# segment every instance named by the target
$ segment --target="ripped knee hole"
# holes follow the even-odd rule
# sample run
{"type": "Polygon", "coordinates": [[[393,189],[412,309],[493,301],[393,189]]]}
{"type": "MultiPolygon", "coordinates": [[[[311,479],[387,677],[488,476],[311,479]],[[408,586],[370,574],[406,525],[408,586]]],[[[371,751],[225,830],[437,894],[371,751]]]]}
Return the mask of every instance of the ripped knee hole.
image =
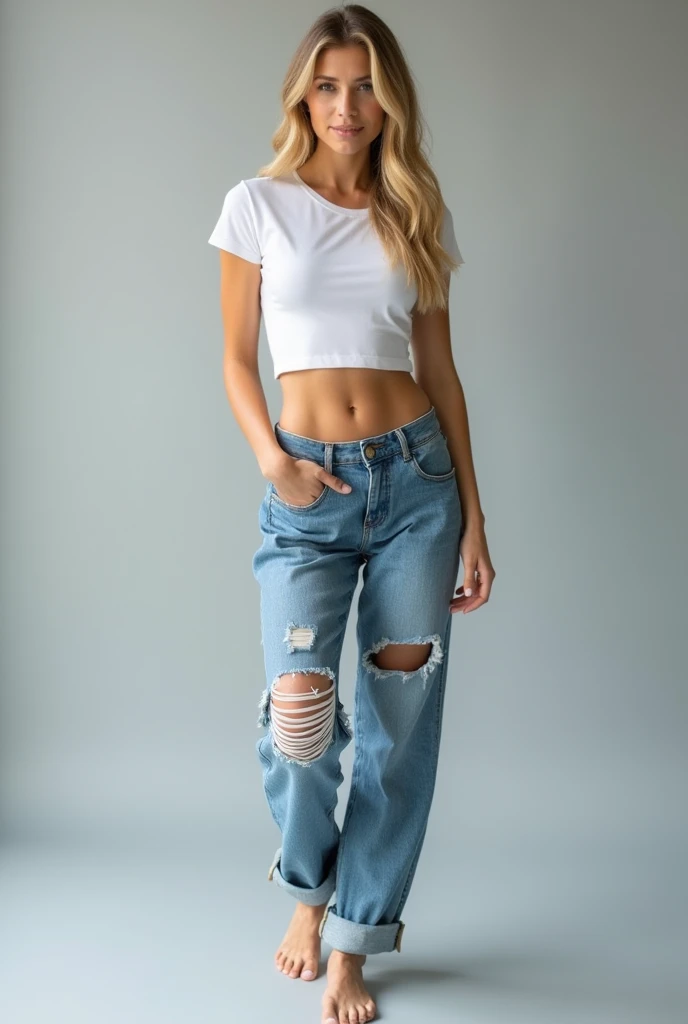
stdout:
{"type": "Polygon", "coordinates": [[[362,667],[376,678],[386,678],[399,673],[403,682],[416,678],[421,680],[424,689],[429,677],[443,660],[444,654],[441,635],[437,634],[417,636],[402,640],[393,640],[388,637],[383,637],[362,654],[362,667]]]}
{"type": "Polygon", "coordinates": [[[296,672],[281,674],[272,685],[270,690],[272,731],[275,744],[281,752],[291,757],[306,761],[315,759],[327,748],[332,737],[336,712],[336,692],[334,679],[326,677],[328,685],[324,688],[314,686],[304,689],[307,684],[304,674],[296,672]]]}
{"type": "Polygon", "coordinates": [[[432,649],[432,644],[389,643],[371,657],[376,666],[383,669],[402,670],[406,672],[414,672],[421,668],[427,661],[432,649]]]}

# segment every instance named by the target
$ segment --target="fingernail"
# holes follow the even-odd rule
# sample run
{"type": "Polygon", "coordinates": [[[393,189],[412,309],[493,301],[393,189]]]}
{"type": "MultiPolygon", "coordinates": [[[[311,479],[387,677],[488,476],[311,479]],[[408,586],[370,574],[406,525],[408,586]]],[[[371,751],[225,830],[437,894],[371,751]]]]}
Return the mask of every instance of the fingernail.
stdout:
{"type": "Polygon", "coordinates": [[[464,592],[467,596],[471,596],[472,594],[472,589],[470,588],[464,588],[464,592]]]}
{"type": "Polygon", "coordinates": [[[351,490],[351,486],[347,484],[344,484],[343,487],[343,491],[348,492],[352,491],[351,490]]]}

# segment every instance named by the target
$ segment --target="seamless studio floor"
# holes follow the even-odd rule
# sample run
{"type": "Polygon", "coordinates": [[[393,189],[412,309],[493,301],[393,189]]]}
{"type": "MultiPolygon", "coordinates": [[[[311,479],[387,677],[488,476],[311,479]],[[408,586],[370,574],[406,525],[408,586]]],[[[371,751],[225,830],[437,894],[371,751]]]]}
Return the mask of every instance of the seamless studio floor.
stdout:
{"type": "MultiPolygon", "coordinates": [[[[231,1021],[319,1024],[328,945],[322,944],[321,975],[312,984],[284,977],[273,966],[273,955],[289,920],[293,900],[264,876],[278,833],[268,827],[237,842],[235,836],[169,836],[143,841],[127,835],[110,841],[52,842],[36,840],[6,843],[0,852],[0,1018],[4,1024],[222,1024],[231,1021]]],[[[684,1024],[688,1017],[686,890],[681,857],[664,856],[649,841],[645,849],[570,847],[563,849],[481,841],[455,848],[431,848],[423,855],[403,917],[406,923],[402,951],[370,957],[363,974],[378,1005],[378,1019],[403,1024],[425,1021],[444,1024],[684,1024]]]]}

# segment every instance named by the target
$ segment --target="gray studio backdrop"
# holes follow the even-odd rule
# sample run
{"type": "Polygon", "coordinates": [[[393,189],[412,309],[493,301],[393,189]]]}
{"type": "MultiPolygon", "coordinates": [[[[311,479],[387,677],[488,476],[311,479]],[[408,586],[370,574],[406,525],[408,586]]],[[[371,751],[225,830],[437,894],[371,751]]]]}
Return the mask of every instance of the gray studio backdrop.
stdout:
{"type": "MultiPolygon", "coordinates": [[[[2,217],[0,811],[5,843],[164,834],[188,838],[226,832],[234,849],[260,829],[249,863],[261,880],[275,848],[255,754],[257,701],[265,684],[259,630],[259,592],[250,570],[265,482],[227,404],[223,387],[217,251],[206,243],[227,189],[270,159],[282,73],[302,33],[325,4],[18,3],[2,3],[0,200],[2,217]]],[[[685,43],[688,13],[681,0],[570,2],[559,0],[376,3],[399,36],[417,77],[433,157],[466,263],[452,283],[451,318],[455,361],[467,394],[474,455],[497,583],[488,606],[454,622],[441,760],[425,860],[451,875],[455,852],[468,845],[493,853],[519,840],[546,850],[618,850],[621,864],[642,860],[664,878],[686,838],[686,372],[688,180],[685,43]]],[[[353,706],[355,597],[342,662],[341,692],[348,712],[353,706]]],[[[279,416],[279,392],[261,334],[261,369],[273,421],[279,416]]]]}

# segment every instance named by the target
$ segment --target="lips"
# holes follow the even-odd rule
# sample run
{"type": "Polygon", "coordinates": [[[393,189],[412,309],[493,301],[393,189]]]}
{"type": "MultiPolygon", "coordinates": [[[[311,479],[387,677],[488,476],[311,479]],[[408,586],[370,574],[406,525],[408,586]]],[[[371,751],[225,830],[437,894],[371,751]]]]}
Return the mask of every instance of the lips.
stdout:
{"type": "Polygon", "coordinates": [[[333,126],[333,130],[334,130],[339,134],[343,136],[348,136],[357,134],[358,132],[362,130],[362,126],[356,127],[333,126]]]}

